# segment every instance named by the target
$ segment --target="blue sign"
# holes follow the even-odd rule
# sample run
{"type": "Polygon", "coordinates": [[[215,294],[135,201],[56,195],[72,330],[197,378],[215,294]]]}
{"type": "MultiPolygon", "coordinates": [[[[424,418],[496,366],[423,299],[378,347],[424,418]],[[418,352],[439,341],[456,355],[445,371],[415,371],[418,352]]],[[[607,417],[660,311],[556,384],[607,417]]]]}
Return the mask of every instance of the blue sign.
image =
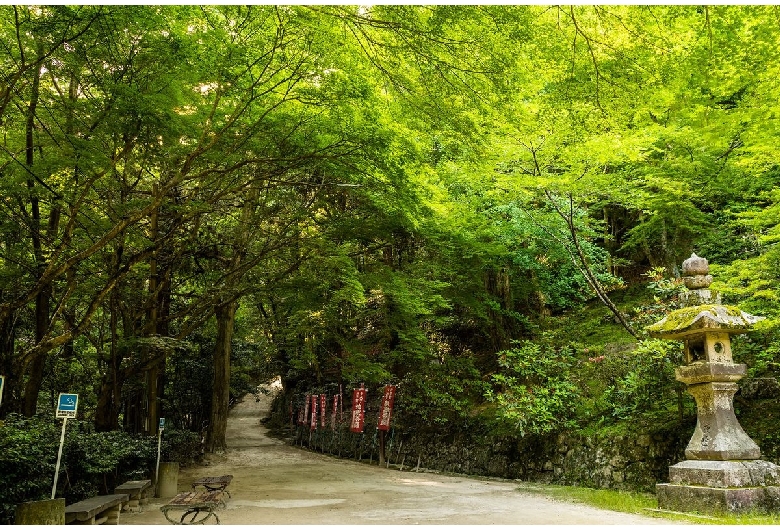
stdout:
{"type": "Polygon", "coordinates": [[[67,394],[61,393],[59,396],[56,414],[56,418],[75,418],[77,409],[78,399],[78,394],[67,394]]]}
{"type": "Polygon", "coordinates": [[[165,418],[160,418],[159,421],[159,428],[160,430],[164,429],[165,425],[165,418]]]}

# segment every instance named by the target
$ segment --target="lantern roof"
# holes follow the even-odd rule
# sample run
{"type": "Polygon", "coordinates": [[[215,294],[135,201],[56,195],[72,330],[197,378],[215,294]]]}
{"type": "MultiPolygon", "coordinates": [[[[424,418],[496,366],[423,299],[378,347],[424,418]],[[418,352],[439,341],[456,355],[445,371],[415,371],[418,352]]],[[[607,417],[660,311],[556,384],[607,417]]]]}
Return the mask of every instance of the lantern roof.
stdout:
{"type": "Polygon", "coordinates": [[[646,328],[651,336],[666,339],[682,339],[691,335],[712,332],[735,334],[748,332],[755,323],[765,318],[747,313],[734,306],[727,306],[716,304],[708,304],[682,308],[671,312],[658,322],[646,328]]]}

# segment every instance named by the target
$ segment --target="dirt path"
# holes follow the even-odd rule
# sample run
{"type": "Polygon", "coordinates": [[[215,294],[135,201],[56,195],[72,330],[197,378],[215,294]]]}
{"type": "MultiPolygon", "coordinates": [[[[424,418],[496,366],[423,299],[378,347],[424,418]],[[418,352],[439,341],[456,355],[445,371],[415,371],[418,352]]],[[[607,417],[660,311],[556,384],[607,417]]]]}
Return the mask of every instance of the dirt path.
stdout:
{"type": "MultiPolygon", "coordinates": [[[[179,474],[179,491],[189,491],[192,480],[204,476],[234,474],[226,507],[218,511],[222,524],[472,524],[556,524],[560,525],[599,524],[669,524],[664,520],[617,513],[559,501],[518,491],[513,481],[479,479],[381,468],[352,460],[340,459],[296,448],[268,436],[259,420],[268,413],[271,396],[262,396],[259,402],[249,396],[234,408],[229,417],[227,435],[229,450],[223,455],[212,455],[208,465],[182,469],[179,474]]],[[[152,499],[142,513],[123,513],[119,522],[130,525],[168,524],[159,508],[168,499],[152,499]]]]}

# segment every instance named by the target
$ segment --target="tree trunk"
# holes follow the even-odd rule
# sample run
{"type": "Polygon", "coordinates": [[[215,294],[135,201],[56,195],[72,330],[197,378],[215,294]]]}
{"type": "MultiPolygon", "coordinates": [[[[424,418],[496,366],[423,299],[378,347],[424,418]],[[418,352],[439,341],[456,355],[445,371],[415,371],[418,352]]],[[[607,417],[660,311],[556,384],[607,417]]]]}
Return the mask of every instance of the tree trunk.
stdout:
{"type": "Polygon", "coordinates": [[[15,315],[11,313],[0,322],[0,369],[5,377],[2,400],[0,407],[0,418],[4,418],[7,412],[17,412],[19,405],[15,399],[16,391],[15,389],[18,383],[18,378],[16,374],[14,359],[15,333],[16,328],[15,321],[15,315]]]}
{"type": "MultiPolygon", "coordinates": [[[[214,375],[209,429],[207,435],[206,450],[210,452],[223,452],[226,448],[226,431],[230,392],[230,361],[235,321],[235,316],[238,306],[238,297],[227,295],[231,297],[215,307],[215,315],[217,327],[213,364],[214,368],[214,375]]],[[[229,270],[237,271],[245,258],[248,244],[252,235],[250,228],[252,226],[251,219],[259,193],[259,188],[255,187],[249,190],[246,196],[246,202],[242,210],[235,238],[235,248],[238,249],[232,258],[229,270]]],[[[241,276],[234,276],[226,284],[223,292],[231,293],[241,276]]]]}
{"type": "MultiPolygon", "coordinates": [[[[23,412],[25,416],[30,417],[36,413],[38,398],[43,379],[44,361],[44,354],[38,352],[27,364],[28,379],[24,391],[23,412]]],[[[30,191],[30,208],[31,236],[37,272],[40,276],[46,267],[41,238],[41,218],[40,207],[35,182],[30,178],[27,185],[30,191]]],[[[36,68],[31,87],[31,95],[26,117],[26,134],[25,161],[28,168],[32,168],[34,161],[34,129],[40,84],[40,68],[36,68]]],[[[49,326],[49,304],[51,287],[49,284],[37,294],[35,301],[35,343],[40,342],[45,336],[49,326]]],[[[39,44],[38,56],[42,56],[42,49],[39,44]]]]}
{"type": "MultiPolygon", "coordinates": [[[[111,338],[109,358],[98,395],[94,421],[96,431],[101,432],[111,431],[118,428],[119,398],[121,394],[119,376],[118,333],[118,318],[119,306],[118,293],[113,291],[110,298],[110,334],[111,338]]],[[[115,253],[115,262],[117,255],[120,251],[115,253]]]]}
{"type": "MultiPolygon", "coordinates": [[[[145,431],[151,435],[157,435],[159,417],[158,402],[161,397],[158,386],[160,378],[160,363],[154,361],[147,373],[146,387],[147,391],[147,427],[145,431]]],[[[159,250],[152,255],[150,260],[149,291],[150,303],[147,326],[145,336],[152,336],[158,334],[158,315],[157,290],[158,286],[157,265],[157,254],[159,250]]],[[[150,229],[152,241],[156,241],[158,236],[158,227],[159,207],[152,212],[150,229]]],[[[159,193],[159,187],[155,184],[152,189],[155,196],[159,193]]],[[[157,356],[157,352],[147,352],[147,355],[157,356]]]]}
{"type": "Polygon", "coordinates": [[[235,321],[235,315],[238,305],[237,301],[231,301],[217,307],[215,311],[217,326],[217,331],[213,362],[214,366],[214,380],[212,398],[212,406],[207,443],[207,452],[223,452],[226,448],[226,428],[229,404],[230,376],[230,365],[231,345],[235,321]]]}
{"type": "Polygon", "coordinates": [[[96,432],[107,432],[113,430],[118,426],[115,415],[113,413],[113,405],[112,401],[113,395],[113,383],[108,372],[103,377],[98,394],[94,420],[95,428],[96,432]]]}
{"type": "Polygon", "coordinates": [[[28,417],[34,416],[37,411],[37,403],[43,379],[44,365],[44,354],[36,354],[27,367],[28,378],[24,390],[23,414],[28,417]]]}

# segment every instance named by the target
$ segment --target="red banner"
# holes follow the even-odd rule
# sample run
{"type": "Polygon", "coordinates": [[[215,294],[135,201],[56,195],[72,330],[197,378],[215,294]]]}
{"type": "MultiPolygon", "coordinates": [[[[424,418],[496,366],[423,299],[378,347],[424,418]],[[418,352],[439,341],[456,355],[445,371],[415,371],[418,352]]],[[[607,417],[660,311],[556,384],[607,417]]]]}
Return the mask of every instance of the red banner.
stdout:
{"type": "Polygon", "coordinates": [[[364,408],[367,392],[362,384],[360,389],[354,389],[353,394],[352,417],[350,430],[353,432],[363,432],[365,415],[364,408]]]}
{"type": "Polygon", "coordinates": [[[339,395],[337,394],[333,396],[332,412],[331,419],[331,424],[332,430],[336,431],[337,416],[337,412],[339,404],[339,395]]]}
{"type": "Polygon", "coordinates": [[[377,429],[387,431],[390,427],[390,423],[396,390],[396,386],[392,385],[385,385],[384,394],[381,402],[377,429]]]}
{"type": "Polygon", "coordinates": [[[320,425],[323,429],[326,425],[326,402],[327,398],[325,394],[321,394],[320,397],[320,419],[321,417],[320,425]]]}
{"type": "Polygon", "coordinates": [[[308,422],[309,418],[309,416],[310,396],[307,394],[305,397],[304,415],[302,423],[304,425],[308,422]]]}
{"type": "Polygon", "coordinates": [[[311,430],[316,430],[317,426],[318,407],[319,397],[318,395],[312,395],[311,398],[311,425],[310,423],[311,430]]]}

